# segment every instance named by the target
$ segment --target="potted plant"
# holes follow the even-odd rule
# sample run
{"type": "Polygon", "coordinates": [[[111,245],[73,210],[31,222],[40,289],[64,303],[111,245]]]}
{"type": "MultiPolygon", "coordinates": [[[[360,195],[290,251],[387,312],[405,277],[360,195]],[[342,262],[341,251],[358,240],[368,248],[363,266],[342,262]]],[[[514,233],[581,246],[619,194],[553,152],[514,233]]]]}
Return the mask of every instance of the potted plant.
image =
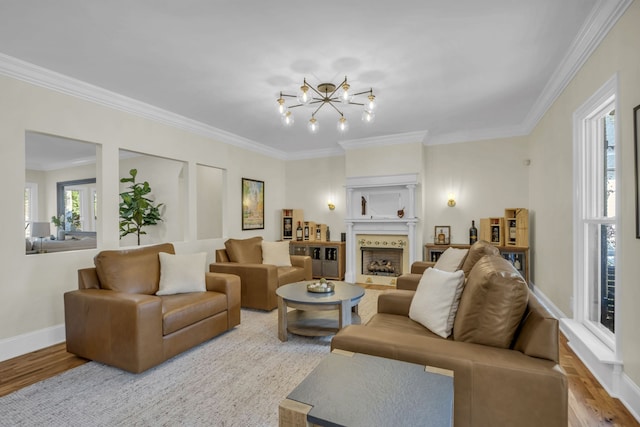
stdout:
{"type": "Polygon", "coordinates": [[[56,227],[57,229],[57,240],[65,240],[66,236],[65,229],[64,215],[59,215],[61,216],[52,216],[51,220],[56,227]]]}
{"type": "Polygon", "coordinates": [[[121,238],[129,234],[136,234],[137,238],[137,244],[140,245],[140,236],[147,233],[141,228],[151,225],[155,225],[162,220],[160,208],[165,204],[161,203],[157,205],[147,196],[151,191],[150,184],[146,181],[141,183],[136,181],[137,169],[130,169],[130,177],[121,179],[120,183],[131,183],[127,191],[120,193],[120,200],[119,209],[120,219],[119,226],[121,238]]]}

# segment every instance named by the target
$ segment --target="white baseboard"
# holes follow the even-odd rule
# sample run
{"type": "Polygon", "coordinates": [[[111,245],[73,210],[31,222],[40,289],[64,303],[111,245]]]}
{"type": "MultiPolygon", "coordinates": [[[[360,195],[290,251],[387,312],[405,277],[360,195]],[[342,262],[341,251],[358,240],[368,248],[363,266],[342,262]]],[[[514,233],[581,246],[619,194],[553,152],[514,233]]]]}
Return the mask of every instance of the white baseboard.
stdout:
{"type": "Polygon", "coordinates": [[[4,361],[25,354],[60,343],[65,341],[65,329],[64,324],[58,325],[35,331],[9,338],[0,340],[0,361],[4,361]]]}
{"type": "Polygon", "coordinates": [[[569,346],[610,395],[619,399],[634,417],[640,422],[640,388],[624,372],[624,361],[615,361],[615,355],[608,355],[604,343],[599,346],[595,343],[592,334],[584,333],[585,328],[566,316],[546,295],[534,287],[534,293],[545,307],[556,317],[560,320],[560,329],[569,341],[569,346]]]}

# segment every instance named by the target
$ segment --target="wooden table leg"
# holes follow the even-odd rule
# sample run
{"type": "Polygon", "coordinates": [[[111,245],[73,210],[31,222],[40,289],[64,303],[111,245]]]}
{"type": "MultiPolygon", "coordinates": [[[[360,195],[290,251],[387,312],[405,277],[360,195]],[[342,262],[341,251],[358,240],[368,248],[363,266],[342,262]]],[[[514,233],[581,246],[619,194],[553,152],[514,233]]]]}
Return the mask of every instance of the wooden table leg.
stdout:
{"type": "Polygon", "coordinates": [[[287,308],[286,303],[282,297],[278,296],[278,336],[280,341],[285,342],[288,340],[287,323],[287,308]]]}

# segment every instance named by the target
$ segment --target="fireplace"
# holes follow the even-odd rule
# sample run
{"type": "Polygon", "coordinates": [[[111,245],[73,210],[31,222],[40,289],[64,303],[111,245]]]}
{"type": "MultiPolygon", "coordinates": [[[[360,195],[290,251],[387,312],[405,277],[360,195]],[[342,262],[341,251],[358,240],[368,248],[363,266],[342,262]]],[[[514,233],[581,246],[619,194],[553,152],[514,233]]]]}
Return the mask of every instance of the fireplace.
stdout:
{"type": "Polygon", "coordinates": [[[347,230],[346,237],[346,264],[345,281],[350,282],[395,286],[397,276],[410,271],[410,265],[419,259],[419,220],[416,216],[416,190],[419,184],[419,178],[417,174],[394,175],[347,178],[347,217],[345,221],[347,230]]]}
{"type": "Polygon", "coordinates": [[[408,239],[406,235],[391,235],[361,234],[356,236],[357,244],[357,250],[360,254],[356,267],[356,282],[370,284],[395,285],[396,278],[409,269],[408,254],[408,239]]]}

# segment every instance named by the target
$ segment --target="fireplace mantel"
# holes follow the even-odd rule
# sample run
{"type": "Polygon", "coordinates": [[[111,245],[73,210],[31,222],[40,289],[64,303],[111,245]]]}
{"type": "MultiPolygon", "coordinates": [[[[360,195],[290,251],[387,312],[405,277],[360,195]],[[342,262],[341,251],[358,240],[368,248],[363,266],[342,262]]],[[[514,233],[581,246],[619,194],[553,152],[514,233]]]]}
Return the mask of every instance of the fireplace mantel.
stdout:
{"type": "Polygon", "coordinates": [[[396,175],[347,178],[346,184],[347,198],[347,217],[345,221],[347,231],[345,280],[349,282],[356,282],[356,275],[358,250],[355,243],[357,234],[373,234],[402,235],[408,237],[409,265],[417,260],[418,248],[416,228],[419,220],[415,215],[416,209],[416,189],[419,183],[417,174],[396,175]],[[404,215],[400,216],[398,211],[403,211],[404,215]]]}

